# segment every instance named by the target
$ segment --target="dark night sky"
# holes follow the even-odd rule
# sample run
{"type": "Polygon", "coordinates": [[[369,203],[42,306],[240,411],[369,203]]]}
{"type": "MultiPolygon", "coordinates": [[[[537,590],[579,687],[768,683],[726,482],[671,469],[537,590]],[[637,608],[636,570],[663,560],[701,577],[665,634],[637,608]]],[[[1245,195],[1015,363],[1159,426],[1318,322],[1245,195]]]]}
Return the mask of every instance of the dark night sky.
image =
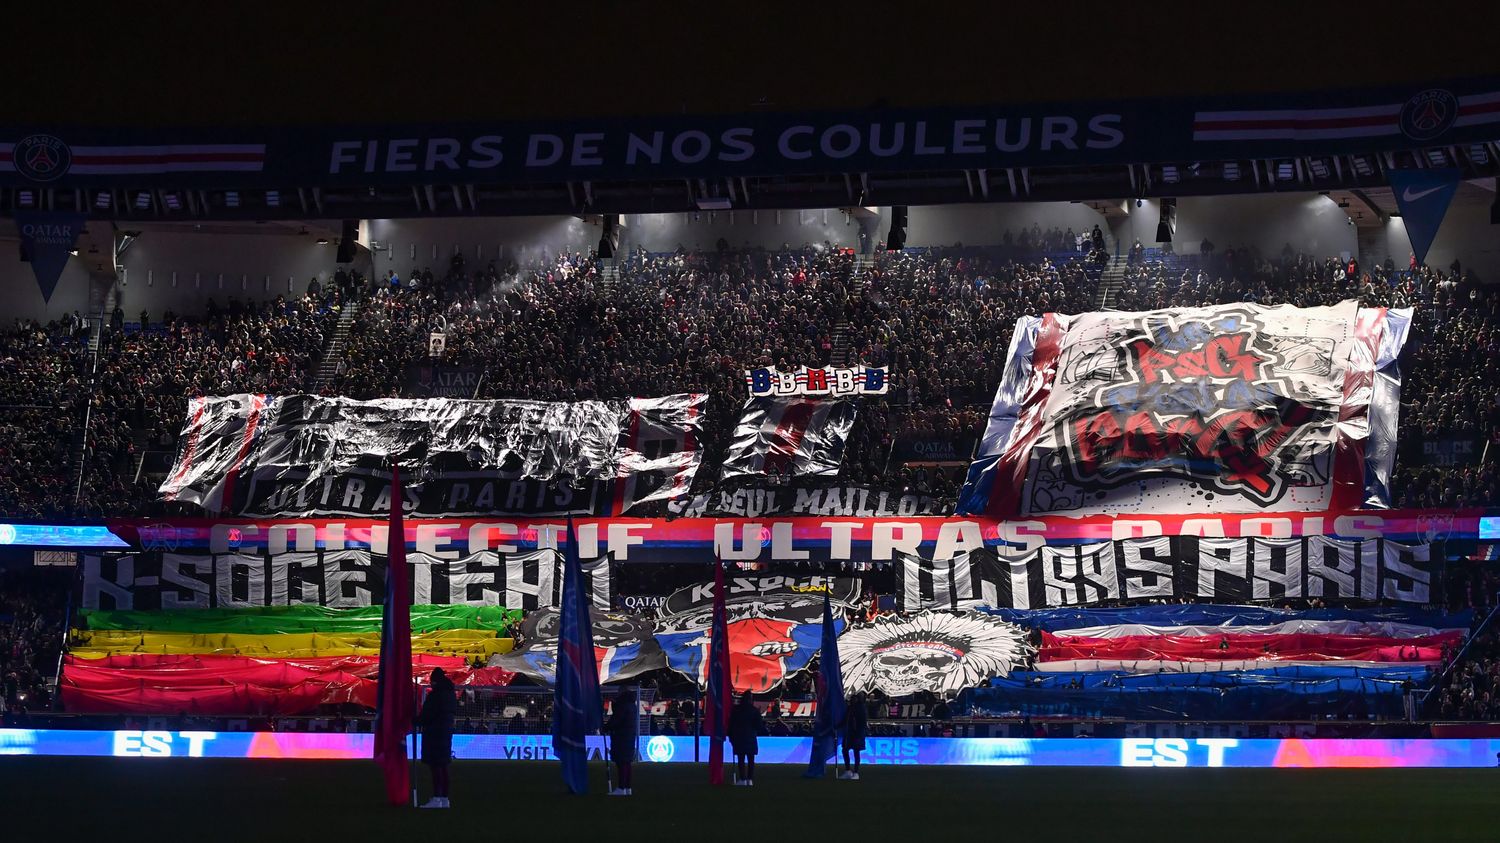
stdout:
{"type": "Polygon", "coordinates": [[[1479,13],[1491,4],[1418,4],[1384,20],[1376,4],[1306,2],[1294,4],[1048,3],[1015,10],[1010,2],[868,4],[719,2],[674,4],[549,2],[275,3],[68,5],[71,21],[10,29],[0,65],[6,91],[0,122],[15,125],[261,125],[465,120],[832,109],[1341,89],[1500,73],[1500,12],[1479,13]]]}

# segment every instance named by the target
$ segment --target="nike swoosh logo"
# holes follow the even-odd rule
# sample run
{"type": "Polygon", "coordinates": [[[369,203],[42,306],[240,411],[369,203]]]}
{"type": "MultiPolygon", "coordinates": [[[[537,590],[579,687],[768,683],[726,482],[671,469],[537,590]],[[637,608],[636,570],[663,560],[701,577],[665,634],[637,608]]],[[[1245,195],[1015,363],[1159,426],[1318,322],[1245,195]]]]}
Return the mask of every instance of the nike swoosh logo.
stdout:
{"type": "Polygon", "coordinates": [[[1438,186],[1414,193],[1410,187],[1406,188],[1402,195],[1403,201],[1410,202],[1417,201],[1428,195],[1444,189],[1445,185],[1438,186]]]}

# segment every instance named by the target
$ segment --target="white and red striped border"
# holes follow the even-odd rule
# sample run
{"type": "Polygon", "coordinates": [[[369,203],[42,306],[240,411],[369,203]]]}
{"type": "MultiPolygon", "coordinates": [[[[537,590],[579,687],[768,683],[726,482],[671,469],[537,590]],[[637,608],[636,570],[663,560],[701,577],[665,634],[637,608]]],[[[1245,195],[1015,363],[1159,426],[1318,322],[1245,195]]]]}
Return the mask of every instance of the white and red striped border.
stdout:
{"type": "MultiPolygon", "coordinates": [[[[1201,111],[1194,114],[1193,141],[1287,140],[1304,141],[1396,135],[1401,133],[1400,120],[1403,102],[1380,105],[1331,109],[1321,108],[1266,110],[1201,111]]],[[[1453,125],[1457,127],[1500,123],[1500,92],[1458,96],[1458,114],[1453,125]]]]}
{"type": "MultiPolygon", "coordinates": [[[[124,146],[70,146],[71,163],[65,173],[71,175],[140,175],[197,172],[259,172],[264,169],[266,148],[264,144],[218,144],[212,145],[124,146]]],[[[0,172],[16,171],[13,157],[14,143],[0,143],[0,172]]]]}

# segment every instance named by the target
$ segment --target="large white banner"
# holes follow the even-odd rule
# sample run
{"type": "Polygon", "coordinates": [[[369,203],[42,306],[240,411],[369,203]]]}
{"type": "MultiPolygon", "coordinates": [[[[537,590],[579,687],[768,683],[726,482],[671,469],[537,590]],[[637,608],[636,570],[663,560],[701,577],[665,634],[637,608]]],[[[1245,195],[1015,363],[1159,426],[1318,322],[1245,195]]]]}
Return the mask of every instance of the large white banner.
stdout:
{"type": "Polygon", "coordinates": [[[991,419],[960,502],[960,512],[1001,516],[1059,514],[1082,516],[1132,512],[1196,513],[1320,511],[1369,503],[1367,488],[1383,488],[1389,457],[1388,436],[1400,398],[1393,365],[1405,338],[1409,312],[1359,307],[1352,299],[1333,306],[1306,308],[1244,304],[1125,313],[1051,314],[1018,322],[1007,369],[992,409],[991,419]]]}

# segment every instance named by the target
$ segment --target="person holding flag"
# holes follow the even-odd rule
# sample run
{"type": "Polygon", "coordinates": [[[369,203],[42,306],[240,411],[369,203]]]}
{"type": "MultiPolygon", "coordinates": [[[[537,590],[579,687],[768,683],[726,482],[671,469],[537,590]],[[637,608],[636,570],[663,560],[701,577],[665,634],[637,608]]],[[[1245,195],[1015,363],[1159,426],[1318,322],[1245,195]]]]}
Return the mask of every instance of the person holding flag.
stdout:
{"type": "Polygon", "coordinates": [[[728,732],[736,763],[735,786],[752,786],[755,773],[755,758],[758,753],[758,737],[766,732],[761,712],[755,705],[750,691],[746,691],[731,713],[728,732]]]}
{"type": "Polygon", "coordinates": [[[631,686],[620,690],[616,695],[610,716],[605,726],[605,731],[608,735],[610,756],[618,772],[619,784],[608,794],[614,796],[632,796],[632,769],[637,750],[640,712],[636,687],[631,686]]]}
{"type": "Polygon", "coordinates": [[[561,600],[552,729],[554,752],[561,762],[564,781],[569,791],[575,794],[587,793],[587,763],[586,736],[600,731],[602,716],[602,705],[592,632],[589,598],[584,588],[577,538],[570,517],[566,539],[561,600]]]}
{"type": "Polygon", "coordinates": [[[804,778],[821,778],[825,773],[826,762],[837,755],[839,725],[845,719],[845,703],[840,662],[837,646],[837,632],[832,615],[830,595],[825,591],[824,598],[821,645],[819,657],[819,670],[815,677],[817,710],[815,717],[811,757],[804,778]]]}
{"type": "Polygon", "coordinates": [[[728,734],[731,697],[727,621],[722,562],[716,558],[709,649],[709,653],[704,712],[709,740],[709,780],[712,785],[724,784],[724,740],[728,734]]]}
{"type": "Polygon", "coordinates": [[[378,672],[376,713],[374,727],[373,758],[382,766],[387,800],[390,805],[415,804],[406,744],[413,721],[416,688],[413,681],[410,612],[411,596],[402,507],[403,497],[398,464],[393,459],[391,474],[391,507],[387,547],[387,566],[378,672]]]}
{"type": "Polygon", "coordinates": [[[869,729],[865,693],[858,692],[849,699],[841,726],[843,742],[844,771],[838,778],[845,780],[859,780],[861,754],[864,749],[869,729]]]}

